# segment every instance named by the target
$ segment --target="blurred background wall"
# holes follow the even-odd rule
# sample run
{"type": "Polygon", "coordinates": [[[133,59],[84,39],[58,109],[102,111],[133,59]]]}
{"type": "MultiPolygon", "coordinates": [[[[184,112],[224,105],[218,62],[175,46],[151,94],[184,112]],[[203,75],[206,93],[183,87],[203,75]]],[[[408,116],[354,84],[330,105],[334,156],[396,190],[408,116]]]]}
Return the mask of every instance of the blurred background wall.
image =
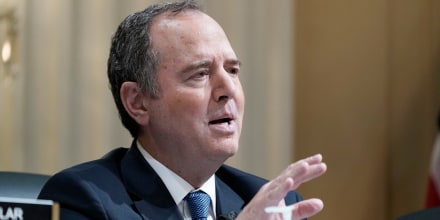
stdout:
{"type": "MultiPolygon", "coordinates": [[[[298,188],[304,197],[321,197],[325,203],[324,211],[311,219],[388,219],[423,208],[430,154],[436,130],[435,117],[440,105],[440,16],[440,2],[433,0],[378,0],[362,1],[340,0],[277,0],[273,1],[257,0],[203,0],[206,10],[224,27],[236,52],[244,64],[241,78],[246,94],[246,112],[240,152],[227,163],[267,178],[272,178],[291,162],[318,152],[322,153],[329,168],[326,175],[298,188]]],[[[0,49],[5,41],[11,44],[11,56],[0,65],[0,170],[11,170],[52,174],[59,170],[80,162],[98,158],[114,147],[130,145],[131,139],[120,123],[107,85],[106,62],[111,36],[121,20],[130,13],[142,9],[154,0],[98,0],[94,1],[78,0],[0,0],[0,49]]]]}
{"type": "Polygon", "coordinates": [[[430,154],[436,131],[436,116],[440,103],[440,13],[440,2],[435,0],[379,0],[361,1],[339,0],[334,1],[316,0],[297,0],[295,10],[295,90],[295,151],[298,158],[314,152],[322,152],[326,157],[329,169],[327,174],[321,179],[302,186],[300,191],[309,196],[322,196],[326,202],[326,208],[318,219],[367,219],[392,219],[397,216],[423,207],[430,154]]]}

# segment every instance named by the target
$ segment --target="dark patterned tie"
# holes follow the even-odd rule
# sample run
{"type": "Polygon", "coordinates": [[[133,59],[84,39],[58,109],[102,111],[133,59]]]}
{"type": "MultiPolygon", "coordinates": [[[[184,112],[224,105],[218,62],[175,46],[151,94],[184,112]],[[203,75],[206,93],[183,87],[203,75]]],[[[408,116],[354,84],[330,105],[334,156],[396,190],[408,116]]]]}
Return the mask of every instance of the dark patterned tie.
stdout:
{"type": "Polygon", "coordinates": [[[196,191],[188,194],[185,198],[188,204],[191,216],[193,220],[206,220],[208,216],[208,212],[211,200],[210,199],[209,195],[202,191],[196,191]]]}

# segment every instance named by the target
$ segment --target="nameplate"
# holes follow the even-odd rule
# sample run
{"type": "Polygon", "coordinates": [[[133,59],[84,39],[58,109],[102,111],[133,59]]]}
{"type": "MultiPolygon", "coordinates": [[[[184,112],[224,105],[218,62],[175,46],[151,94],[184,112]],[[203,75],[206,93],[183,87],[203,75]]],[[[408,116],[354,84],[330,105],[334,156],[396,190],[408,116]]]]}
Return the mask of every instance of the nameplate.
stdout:
{"type": "Polygon", "coordinates": [[[59,220],[59,204],[50,200],[27,199],[19,198],[0,197],[0,220],[59,220]]]}

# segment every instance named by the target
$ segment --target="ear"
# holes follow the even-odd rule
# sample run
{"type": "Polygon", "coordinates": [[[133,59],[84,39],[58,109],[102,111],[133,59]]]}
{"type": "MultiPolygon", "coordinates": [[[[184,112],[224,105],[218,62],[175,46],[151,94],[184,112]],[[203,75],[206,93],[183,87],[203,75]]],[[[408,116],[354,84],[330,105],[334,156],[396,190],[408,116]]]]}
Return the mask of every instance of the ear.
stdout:
{"type": "Polygon", "coordinates": [[[146,99],[145,95],[138,86],[137,82],[125,82],[121,85],[120,94],[121,100],[125,108],[128,113],[138,124],[142,126],[148,124],[148,111],[146,103],[146,99]]]}

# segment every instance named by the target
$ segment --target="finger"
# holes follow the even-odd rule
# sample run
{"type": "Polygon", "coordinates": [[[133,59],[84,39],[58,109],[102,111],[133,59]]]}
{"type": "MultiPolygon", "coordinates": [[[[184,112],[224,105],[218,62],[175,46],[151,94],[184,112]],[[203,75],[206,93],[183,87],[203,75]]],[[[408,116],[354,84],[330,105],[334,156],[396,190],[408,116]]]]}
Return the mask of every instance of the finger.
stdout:
{"type": "Polygon", "coordinates": [[[310,166],[322,164],[322,155],[320,154],[316,154],[316,155],[300,160],[292,164],[290,164],[283,174],[293,177],[299,176],[306,173],[310,166]]]}
{"type": "Polygon", "coordinates": [[[291,187],[294,184],[292,178],[288,178],[286,181],[281,184],[275,184],[271,182],[266,183],[257,193],[249,203],[250,204],[246,205],[237,218],[237,219],[269,219],[269,214],[263,210],[267,207],[281,205],[285,207],[284,198],[291,187]]]}
{"type": "Polygon", "coordinates": [[[320,164],[309,166],[311,167],[308,167],[307,171],[301,175],[296,175],[298,176],[294,177],[295,184],[293,185],[292,189],[295,189],[299,187],[302,183],[307,182],[318,177],[322,175],[326,172],[327,168],[327,165],[324,163],[320,163],[320,164]]]}
{"type": "Polygon", "coordinates": [[[322,156],[321,154],[315,154],[315,155],[308,157],[302,160],[303,161],[304,161],[311,165],[314,164],[316,164],[322,162],[323,157],[322,156]]]}
{"type": "Polygon", "coordinates": [[[291,178],[295,181],[295,185],[290,189],[292,190],[296,189],[300,185],[305,182],[309,181],[316,178],[320,176],[326,172],[327,168],[326,164],[322,160],[322,156],[320,154],[301,160],[295,163],[289,165],[281,174],[275,181],[282,182],[287,178],[291,178]]]}
{"type": "Polygon", "coordinates": [[[293,206],[296,206],[293,211],[292,216],[292,220],[297,220],[307,218],[317,214],[318,213],[323,209],[324,205],[321,199],[308,199],[294,204],[293,206]]]}
{"type": "Polygon", "coordinates": [[[273,205],[277,205],[286,195],[291,189],[293,187],[294,183],[293,179],[291,178],[285,178],[283,182],[277,181],[273,181],[269,182],[265,185],[263,187],[260,193],[258,194],[263,194],[262,197],[263,195],[262,203],[267,204],[273,205]]]}
{"type": "Polygon", "coordinates": [[[306,158],[289,165],[280,175],[273,180],[268,183],[264,188],[266,188],[266,195],[270,195],[271,200],[280,199],[289,191],[293,190],[299,187],[303,183],[311,180],[320,176],[325,173],[327,168],[326,164],[322,162],[322,154],[316,154],[316,155],[306,158]],[[288,184],[292,182],[295,184],[288,184]]]}
{"type": "Polygon", "coordinates": [[[285,184],[288,179],[295,179],[300,177],[301,176],[306,174],[309,165],[304,161],[300,161],[289,165],[284,171],[269,183],[271,185],[280,186],[285,184]]]}
{"type": "Polygon", "coordinates": [[[284,179],[288,178],[292,178],[296,181],[298,180],[295,180],[301,177],[301,176],[306,175],[308,171],[310,166],[306,161],[302,160],[295,163],[291,164],[284,170],[280,176],[280,178],[284,179]]]}

